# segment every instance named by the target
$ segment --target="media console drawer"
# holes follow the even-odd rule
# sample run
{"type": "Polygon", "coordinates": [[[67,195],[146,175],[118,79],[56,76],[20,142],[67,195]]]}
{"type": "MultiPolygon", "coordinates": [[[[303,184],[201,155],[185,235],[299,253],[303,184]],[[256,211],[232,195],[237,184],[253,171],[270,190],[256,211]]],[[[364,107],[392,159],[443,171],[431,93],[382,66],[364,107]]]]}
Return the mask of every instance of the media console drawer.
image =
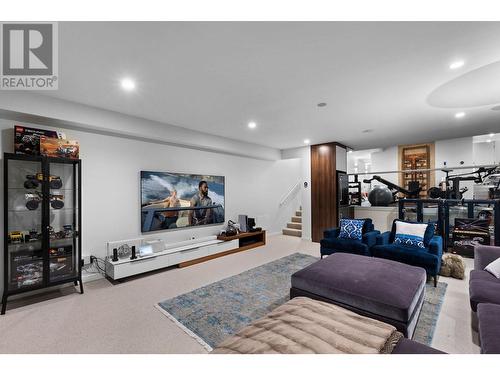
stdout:
{"type": "Polygon", "coordinates": [[[234,241],[228,241],[208,246],[207,247],[208,251],[208,255],[212,255],[223,252],[236,249],[240,246],[239,245],[237,240],[232,240],[234,241]]]}
{"type": "Polygon", "coordinates": [[[169,254],[170,260],[171,265],[173,265],[200,258],[208,255],[208,250],[206,246],[203,247],[190,249],[178,252],[176,252],[169,254]]]}
{"type": "Polygon", "coordinates": [[[142,273],[143,273],[170,266],[171,265],[168,254],[161,256],[157,256],[145,258],[139,258],[133,261],[116,264],[109,262],[106,265],[106,271],[107,275],[113,279],[119,279],[142,273]]]}

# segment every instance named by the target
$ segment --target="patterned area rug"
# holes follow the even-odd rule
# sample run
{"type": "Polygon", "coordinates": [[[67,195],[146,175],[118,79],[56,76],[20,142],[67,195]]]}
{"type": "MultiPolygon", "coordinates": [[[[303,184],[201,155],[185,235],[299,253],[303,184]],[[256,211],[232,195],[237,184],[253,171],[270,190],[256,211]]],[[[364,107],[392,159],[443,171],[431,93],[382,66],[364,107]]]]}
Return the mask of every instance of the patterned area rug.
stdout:
{"type": "MultiPolygon", "coordinates": [[[[158,309],[186,332],[193,337],[209,351],[225,339],[253,321],[260,318],[275,308],[281,305],[289,300],[290,279],[292,274],[318,260],[318,258],[304,254],[296,253],[230,277],[162,302],[157,305],[158,309]]],[[[434,331],[446,290],[447,284],[440,282],[436,288],[427,283],[426,296],[413,340],[429,345],[432,341],[434,331]]]]}

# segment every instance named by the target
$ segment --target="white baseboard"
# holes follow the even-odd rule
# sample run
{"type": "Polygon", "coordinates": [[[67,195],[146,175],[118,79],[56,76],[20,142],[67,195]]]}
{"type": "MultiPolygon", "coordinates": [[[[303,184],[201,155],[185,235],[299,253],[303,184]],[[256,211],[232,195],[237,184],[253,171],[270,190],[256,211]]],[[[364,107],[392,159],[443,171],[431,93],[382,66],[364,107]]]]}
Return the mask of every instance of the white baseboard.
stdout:
{"type": "Polygon", "coordinates": [[[104,277],[102,274],[98,273],[92,273],[82,272],[82,279],[83,283],[85,283],[97,280],[104,278],[104,277]]]}

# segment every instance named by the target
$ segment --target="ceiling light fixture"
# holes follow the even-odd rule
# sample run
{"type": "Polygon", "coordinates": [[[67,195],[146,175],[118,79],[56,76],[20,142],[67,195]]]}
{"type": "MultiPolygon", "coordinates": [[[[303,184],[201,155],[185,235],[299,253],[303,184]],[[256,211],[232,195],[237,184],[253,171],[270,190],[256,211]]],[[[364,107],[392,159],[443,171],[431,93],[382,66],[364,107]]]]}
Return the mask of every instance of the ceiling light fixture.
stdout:
{"type": "Polygon", "coordinates": [[[256,123],[252,121],[253,122],[250,122],[248,123],[248,127],[251,129],[255,129],[257,125],[256,123]]]}
{"type": "Polygon", "coordinates": [[[136,86],[134,81],[132,79],[128,78],[125,78],[121,80],[121,87],[126,91],[132,91],[134,90],[136,86]]]}
{"type": "Polygon", "coordinates": [[[493,141],[491,139],[487,139],[486,141],[487,143],[491,143],[493,141]]]}
{"type": "Polygon", "coordinates": [[[465,112],[459,112],[455,114],[455,118],[457,118],[457,119],[465,117],[466,113],[465,115],[465,112]]]}
{"type": "Polygon", "coordinates": [[[460,68],[464,66],[465,62],[462,60],[457,60],[459,61],[455,61],[450,64],[449,67],[451,70],[455,70],[460,68]]]}
{"type": "Polygon", "coordinates": [[[494,133],[490,133],[489,136],[490,137],[494,137],[495,134],[494,133]]]}
{"type": "Polygon", "coordinates": [[[306,145],[310,144],[310,139],[304,139],[303,143],[304,141],[304,145],[305,143],[306,145]]]}
{"type": "Polygon", "coordinates": [[[354,150],[349,150],[348,153],[352,153],[353,151],[354,150]]]}

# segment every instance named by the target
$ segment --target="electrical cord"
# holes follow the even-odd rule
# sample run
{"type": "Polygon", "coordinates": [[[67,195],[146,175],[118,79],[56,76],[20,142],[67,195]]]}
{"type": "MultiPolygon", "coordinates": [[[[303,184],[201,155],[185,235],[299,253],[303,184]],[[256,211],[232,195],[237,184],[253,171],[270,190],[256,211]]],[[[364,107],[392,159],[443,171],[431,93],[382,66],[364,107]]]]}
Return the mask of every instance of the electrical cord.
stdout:
{"type": "Polygon", "coordinates": [[[104,275],[105,277],[107,276],[105,264],[105,260],[101,258],[99,258],[95,256],[90,256],[90,261],[92,262],[83,268],[87,273],[93,274],[97,274],[98,273],[104,275]]]}

